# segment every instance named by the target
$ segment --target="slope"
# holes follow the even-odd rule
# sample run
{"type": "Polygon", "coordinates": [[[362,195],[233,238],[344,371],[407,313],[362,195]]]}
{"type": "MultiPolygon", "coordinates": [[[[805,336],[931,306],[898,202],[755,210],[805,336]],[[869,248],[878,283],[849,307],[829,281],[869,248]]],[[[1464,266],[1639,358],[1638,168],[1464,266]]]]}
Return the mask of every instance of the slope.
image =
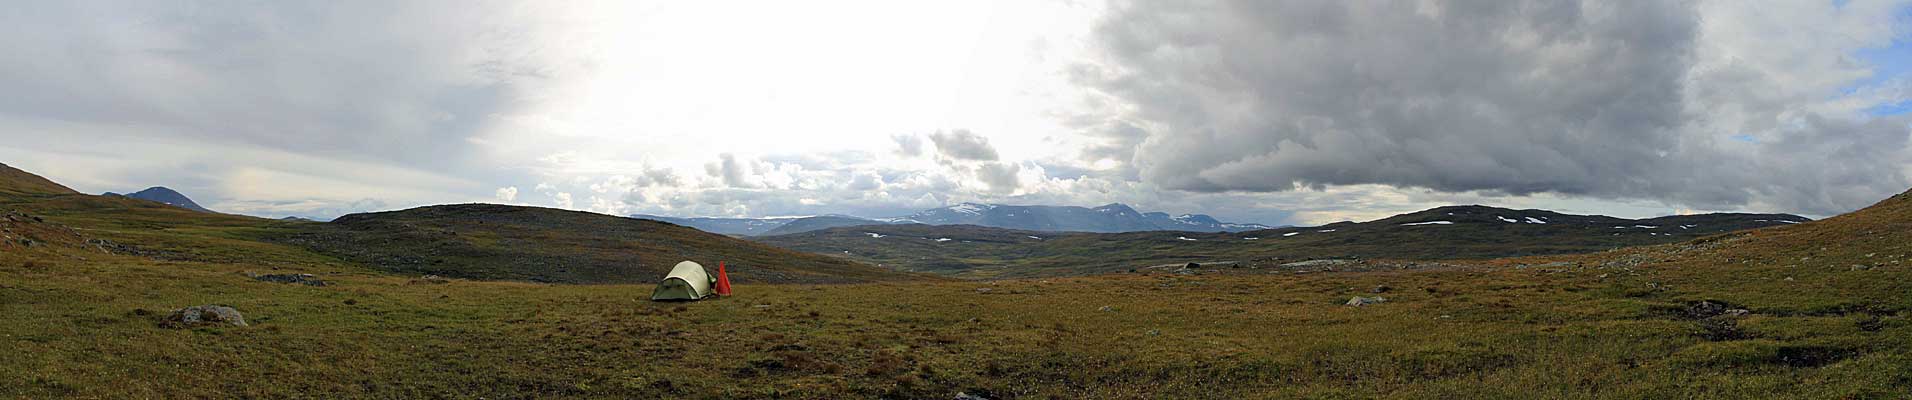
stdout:
{"type": "Polygon", "coordinates": [[[0,163],[0,194],[15,195],[55,195],[74,194],[78,192],[40,176],[0,163]]]}

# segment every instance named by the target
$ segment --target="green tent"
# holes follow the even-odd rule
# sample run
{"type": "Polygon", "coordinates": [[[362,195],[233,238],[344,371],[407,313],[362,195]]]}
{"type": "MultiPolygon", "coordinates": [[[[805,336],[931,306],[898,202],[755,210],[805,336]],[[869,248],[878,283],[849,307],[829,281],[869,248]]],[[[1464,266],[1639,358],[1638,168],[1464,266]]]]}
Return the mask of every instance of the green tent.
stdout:
{"type": "Polygon", "coordinates": [[[699,264],[689,261],[684,261],[677,264],[665,278],[656,287],[653,292],[652,300],[697,300],[711,295],[715,279],[699,264]]]}

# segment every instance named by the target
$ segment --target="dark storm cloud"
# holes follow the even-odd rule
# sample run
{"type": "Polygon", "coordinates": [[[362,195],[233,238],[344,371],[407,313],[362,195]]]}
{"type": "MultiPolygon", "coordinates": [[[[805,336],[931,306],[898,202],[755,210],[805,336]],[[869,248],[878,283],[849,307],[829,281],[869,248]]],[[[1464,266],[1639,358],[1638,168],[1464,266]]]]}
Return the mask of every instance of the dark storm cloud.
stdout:
{"type": "MultiPolygon", "coordinates": [[[[1544,192],[1607,198],[1645,198],[1703,207],[1732,207],[1759,201],[1800,212],[1830,213],[1848,210],[1904,188],[1906,119],[1889,118],[1862,124],[1807,115],[1806,122],[1757,144],[1721,143],[1736,132],[1706,132],[1693,121],[1711,105],[1687,95],[1700,19],[1688,3],[1645,1],[1483,1],[1477,2],[1241,1],[1237,2],[1134,2],[1115,5],[1094,33],[1105,60],[1076,69],[1077,80],[1130,106],[1106,119],[1120,123],[1076,124],[1087,136],[1104,138],[1107,145],[1088,149],[1083,158],[1128,157],[1143,179],[1167,188],[1200,191],[1285,191],[1305,187],[1368,184],[1523,195],[1544,192]]],[[[1788,105],[1747,105],[1783,109],[1788,105]]]]}
{"type": "Polygon", "coordinates": [[[931,133],[929,137],[936,147],[939,153],[951,159],[976,161],[994,161],[998,159],[998,154],[994,147],[989,144],[987,138],[961,129],[952,131],[931,133]]]}

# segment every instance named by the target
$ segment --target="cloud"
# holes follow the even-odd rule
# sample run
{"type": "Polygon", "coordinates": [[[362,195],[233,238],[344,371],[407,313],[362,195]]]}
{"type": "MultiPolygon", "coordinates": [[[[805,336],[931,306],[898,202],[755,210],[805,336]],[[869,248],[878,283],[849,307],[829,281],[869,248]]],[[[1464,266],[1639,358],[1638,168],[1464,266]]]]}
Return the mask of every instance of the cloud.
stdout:
{"type": "Polygon", "coordinates": [[[951,159],[973,161],[993,161],[998,160],[998,153],[986,138],[966,130],[959,129],[953,131],[931,133],[929,137],[941,155],[951,159]]]}
{"type": "Polygon", "coordinates": [[[720,178],[725,185],[735,188],[754,188],[761,187],[761,179],[756,179],[749,162],[739,162],[735,155],[727,153],[719,155],[720,161],[706,164],[705,169],[707,174],[720,178]]]}
{"type": "Polygon", "coordinates": [[[1114,6],[1095,31],[1100,58],[1072,69],[1077,80],[1114,105],[1075,127],[1085,136],[1103,139],[1106,145],[1085,149],[1084,158],[1130,158],[1143,180],[1166,188],[1204,192],[1243,191],[1273,192],[1363,184],[1442,191],[1528,195],[1551,193],[1601,198],[1650,199],[1710,208],[1749,205],[1816,213],[1843,212],[1905,189],[1907,118],[1880,118],[1869,122],[1847,109],[1819,104],[1858,77],[1863,67],[1825,62],[1801,66],[1786,64],[1795,59],[1837,60],[1850,51],[1892,40],[1891,32],[1842,32],[1858,38],[1815,48],[1817,36],[1795,35],[1764,43],[1725,29],[1749,21],[1702,19],[1701,11],[1719,14],[1758,7],[1728,3],[1522,1],[1441,3],[1299,2],[1123,2],[1114,6]],[[1731,136],[1749,133],[1780,138],[1751,147],[1728,142],[1731,136]],[[1733,58],[1746,46],[1743,53],[1779,52],[1776,57],[1733,58]]]}
{"type": "Polygon", "coordinates": [[[989,190],[996,193],[1008,193],[1016,191],[1020,187],[1019,174],[1022,170],[1020,165],[1012,163],[985,163],[977,169],[977,178],[988,186],[989,190]]]}
{"type": "Polygon", "coordinates": [[[923,151],[923,144],[922,137],[914,134],[892,135],[892,140],[896,143],[898,147],[895,152],[896,155],[903,157],[917,157],[922,155],[923,151]]]}
{"type": "Polygon", "coordinates": [[[499,201],[509,203],[515,201],[519,191],[517,187],[505,187],[497,189],[495,198],[499,201]]]}
{"type": "Polygon", "coordinates": [[[570,209],[574,207],[573,198],[572,194],[568,192],[559,192],[552,196],[555,204],[557,208],[570,209]]]}

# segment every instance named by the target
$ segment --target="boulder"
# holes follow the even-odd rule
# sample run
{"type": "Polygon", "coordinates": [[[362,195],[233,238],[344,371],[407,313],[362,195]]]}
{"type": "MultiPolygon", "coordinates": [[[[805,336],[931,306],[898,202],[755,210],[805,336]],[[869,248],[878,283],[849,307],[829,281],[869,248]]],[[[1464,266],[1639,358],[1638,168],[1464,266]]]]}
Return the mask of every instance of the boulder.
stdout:
{"type": "Polygon", "coordinates": [[[173,311],[161,323],[162,327],[175,328],[183,328],[204,325],[219,325],[248,326],[240,312],[233,308],[219,305],[203,305],[188,307],[173,311]]]}
{"type": "Polygon", "coordinates": [[[1387,301],[1387,299],[1383,297],[1367,297],[1355,296],[1346,303],[1346,306],[1350,306],[1357,307],[1377,304],[1382,303],[1387,301]]]}

